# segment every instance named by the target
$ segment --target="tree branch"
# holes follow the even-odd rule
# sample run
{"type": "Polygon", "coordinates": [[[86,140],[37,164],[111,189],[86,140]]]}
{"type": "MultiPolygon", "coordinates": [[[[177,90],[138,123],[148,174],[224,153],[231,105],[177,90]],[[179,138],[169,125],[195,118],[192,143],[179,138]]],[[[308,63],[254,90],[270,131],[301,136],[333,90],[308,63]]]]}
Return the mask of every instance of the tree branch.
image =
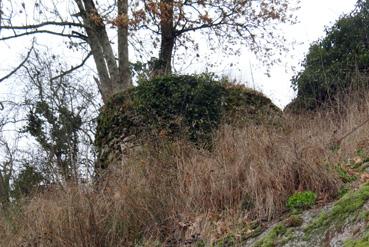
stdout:
{"type": "Polygon", "coordinates": [[[70,38],[76,38],[80,39],[85,40],[85,37],[83,36],[72,34],[68,34],[60,33],[52,31],[46,30],[36,30],[34,31],[26,32],[18,34],[16,33],[13,35],[12,36],[0,37],[0,41],[8,40],[25,36],[31,35],[44,33],[47,34],[59,36],[70,38]]]}
{"type": "Polygon", "coordinates": [[[84,28],[84,25],[80,23],[70,22],[54,22],[48,21],[50,22],[45,22],[37,24],[32,25],[16,26],[11,26],[13,25],[8,26],[4,26],[0,25],[0,29],[11,30],[20,30],[35,29],[47,26],[60,26],[64,27],[68,26],[70,27],[74,26],[75,27],[84,28]]]}
{"type": "Polygon", "coordinates": [[[14,69],[8,74],[5,76],[1,78],[0,77],[0,82],[1,82],[9,78],[10,77],[20,69],[26,62],[30,56],[30,55],[33,50],[33,43],[32,46],[28,52],[24,60],[14,69]]]}
{"type": "Polygon", "coordinates": [[[180,30],[175,31],[175,35],[178,36],[186,32],[195,31],[202,29],[210,28],[220,26],[226,24],[221,21],[217,23],[215,23],[203,24],[199,26],[191,27],[187,28],[183,28],[180,30]]]}
{"type": "Polygon", "coordinates": [[[63,72],[60,74],[56,76],[51,78],[50,81],[55,80],[68,74],[76,70],[77,70],[83,66],[92,54],[92,52],[89,52],[85,58],[84,58],[80,64],[74,67],[70,67],[72,68],[68,70],[63,72]]]}

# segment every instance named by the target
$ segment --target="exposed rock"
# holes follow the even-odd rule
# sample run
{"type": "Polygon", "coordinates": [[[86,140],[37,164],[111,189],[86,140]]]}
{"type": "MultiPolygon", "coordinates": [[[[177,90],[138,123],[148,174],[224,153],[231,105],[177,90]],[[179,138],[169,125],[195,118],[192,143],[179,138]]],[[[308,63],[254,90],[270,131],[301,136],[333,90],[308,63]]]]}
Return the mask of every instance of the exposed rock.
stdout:
{"type": "Polygon", "coordinates": [[[300,226],[287,225],[286,220],[273,224],[263,233],[257,237],[246,241],[243,246],[263,247],[274,246],[300,247],[321,246],[339,247],[356,246],[369,246],[368,224],[369,206],[369,185],[366,184],[355,190],[348,193],[336,202],[325,206],[321,208],[317,208],[306,211],[300,214],[303,222],[300,226]]]}

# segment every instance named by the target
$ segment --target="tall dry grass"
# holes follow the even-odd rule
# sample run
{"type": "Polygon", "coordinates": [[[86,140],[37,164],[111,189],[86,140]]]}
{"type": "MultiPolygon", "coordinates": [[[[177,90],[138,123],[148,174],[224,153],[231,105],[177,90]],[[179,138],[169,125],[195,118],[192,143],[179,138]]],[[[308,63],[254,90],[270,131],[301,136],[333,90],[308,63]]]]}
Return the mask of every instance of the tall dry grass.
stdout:
{"type": "Polygon", "coordinates": [[[97,186],[69,186],[64,190],[56,190],[33,196],[17,207],[11,208],[0,218],[0,246],[132,246],[136,245],[159,246],[163,243],[170,245],[183,245],[199,238],[205,239],[209,243],[223,236],[246,222],[254,220],[267,220],[280,216],[285,210],[286,201],[289,195],[299,190],[311,190],[317,192],[320,198],[327,200],[334,198],[339,190],[341,183],[334,169],[334,165],[353,156],[358,148],[369,149],[369,129],[367,125],[362,125],[369,117],[369,102],[363,97],[355,97],[353,101],[345,104],[337,110],[329,110],[302,115],[286,115],[278,126],[251,125],[241,129],[224,126],[218,131],[213,151],[200,150],[185,142],[170,143],[163,141],[159,147],[144,146],[131,152],[124,166],[111,168],[97,186]]]}

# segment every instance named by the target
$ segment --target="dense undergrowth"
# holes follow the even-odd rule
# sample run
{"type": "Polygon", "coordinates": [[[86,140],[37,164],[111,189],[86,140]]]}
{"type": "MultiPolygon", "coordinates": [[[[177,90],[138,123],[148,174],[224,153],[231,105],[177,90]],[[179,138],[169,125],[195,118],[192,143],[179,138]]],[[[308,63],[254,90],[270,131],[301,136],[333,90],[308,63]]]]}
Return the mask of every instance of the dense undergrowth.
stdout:
{"type": "Polygon", "coordinates": [[[97,185],[67,185],[63,188],[53,188],[47,191],[19,201],[5,210],[0,219],[0,246],[167,246],[191,244],[195,246],[228,246],[221,243],[239,242],[261,231],[259,222],[276,218],[286,212],[288,198],[298,191],[311,191],[315,193],[320,204],[338,197],[344,183],[342,175],[347,169],[337,173],[336,167],[355,155],[357,150],[363,153],[368,152],[368,128],[364,127],[356,128],[368,119],[368,101],[363,97],[351,97],[364,100],[346,103],[339,110],[310,113],[306,115],[285,115],[282,126],[259,125],[251,124],[241,128],[225,125],[217,131],[213,150],[200,149],[187,140],[178,140],[170,143],[164,139],[155,146],[148,144],[132,150],[129,154],[124,167],[110,167],[97,185]]]}

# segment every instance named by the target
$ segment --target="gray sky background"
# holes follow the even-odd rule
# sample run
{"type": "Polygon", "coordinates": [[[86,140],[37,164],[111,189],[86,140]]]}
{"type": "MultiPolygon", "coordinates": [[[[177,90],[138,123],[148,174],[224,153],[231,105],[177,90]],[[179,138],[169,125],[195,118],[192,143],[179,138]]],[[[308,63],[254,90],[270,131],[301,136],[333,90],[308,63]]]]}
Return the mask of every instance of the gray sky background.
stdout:
{"type": "MultiPolygon", "coordinates": [[[[295,92],[290,88],[290,80],[295,73],[290,70],[291,66],[296,66],[299,71],[299,65],[304,58],[311,43],[324,36],[324,32],[325,26],[330,26],[344,13],[349,13],[355,6],[356,0],[301,0],[301,9],[297,12],[299,23],[293,26],[284,28],[286,35],[291,43],[296,42],[295,46],[291,46],[291,51],[282,59],[282,63],[273,67],[270,79],[267,77],[258,63],[254,61],[250,61],[253,69],[253,74],[254,82],[252,82],[252,78],[250,74],[250,70],[245,70],[240,76],[241,79],[248,81],[250,86],[254,86],[263,92],[272,99],[274,103],[281,107],[283,107],[291,101],[295,96],[295,92]]],[[[240,61],[247,61],[247,54],[245,51],[245,56],[240,57],[240,61]]]]}
{"type": "MultiPolygon", "coordinates": [[[[298,19],[299,23],[292,26],[281,26],[288,40],[288,44],[290,51],[282,57],[282,62],[272,67],[270,78],[265,73],[265,69],[246,48],[242,50],[242,55],[236,58],[232,57],[235,67],[219,66],[215,72],[229,76],[242,83],[261,91],[271,98],[279,107],[283,107],[291,101],[295,95],[290,86],[290,79],[296,72],[292,71],[290,67],[295,67],[299,70],[299,65],[308,50],[310,44],[320,38],[324,36],[324,28],[333,24],[338,17],[344,13],[350,12],[354,7],[356,0],[301,0],[301,7],[297,12],[298,19]]],[[[4,76],[9,69],[16,67],[20,60],[21,55],[30,44],[29,39],[25,39],[8,42],[0,42],[0,77],[4,76]]],[[[16,95],[16,91],[8,87],[15,88],[17,82],[9,80],[6,84],[3,82],[0,86],[0,98],[10,91],[16,95]]],[[[203,72],[204,68],[196,64],[183,69],[187,72],[203,72]]],[[[78,54],[65,53],[70,61],[81,59],[78,54]]],[[[58,43],[55,50],[62,55],[64,52],[58,43]]],[[[220,61],[224,60],[223,55],[214,54],[214,57],[220,61]]],[[[51,38],[47,43],[53,43],[51,38]]],[[[92,60],[89,65],[93,67],[92,60]]]]}

